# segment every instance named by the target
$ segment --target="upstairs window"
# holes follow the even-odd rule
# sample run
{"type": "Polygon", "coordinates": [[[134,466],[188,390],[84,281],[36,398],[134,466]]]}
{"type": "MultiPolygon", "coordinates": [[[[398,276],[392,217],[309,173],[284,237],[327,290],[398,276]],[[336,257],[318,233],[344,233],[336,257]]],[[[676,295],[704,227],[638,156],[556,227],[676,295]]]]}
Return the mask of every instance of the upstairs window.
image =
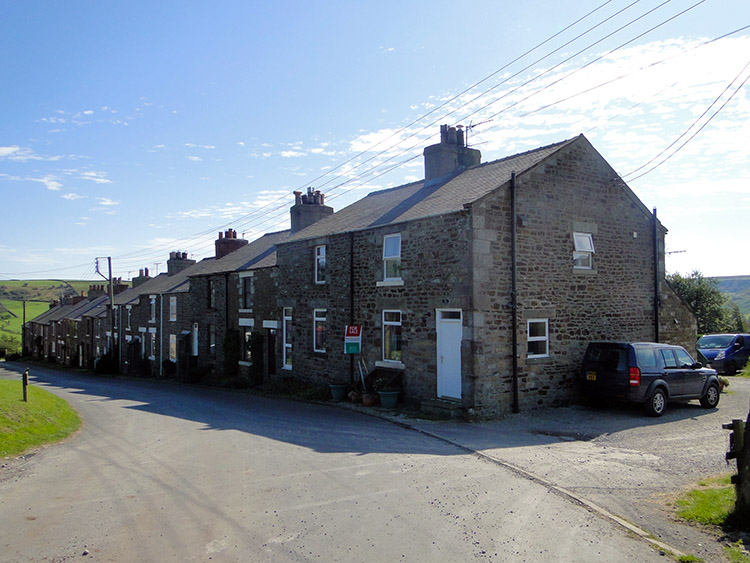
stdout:
{"type": "Polygon", "coordinates": [[[251,275],[241,277],[241,289],[242,293],[241,295],[242,303],[241,308],[245,310],[251,310],[253,307],[253,299],[255,288],[254,277],[251,275]]]}
{"type": "Polygon", "coordinates": [[[150,299],[150,317],[149,322],[154,323],[156,322],[156,295],[151,295],[149,299],[150,299]]]}
{"type": "Polygon", "coordinates": [[[326,245],[315,246],[315,267],[314,280],[316,284],[325,284],[325,278],[327,262],[326,259],[326,245]]]}
{"type": "Polygon", "coordinates": [[[574,269],[584,269],[589,270],[593,269],[593,255],[595,251],[592,234],[587,233],[573,232],[574,249],[573,256],[574,269]]]}
{"type": "Polygon", "coordinates": [[[208,280],[208,307],[212,309],[216,308],[216,284],[215,280],[208,280]]]}
{"type": "Polygon", "coordinates": [[[169,309],[169,321],[173,322],[177,321],[177,296],[170,296],[169,309]]]}
{"type": "Polygon", "coordinates": [[[391,235],[385,235],[383,241],[384,280],[401,280],[401,234],[393,234],[391,235]]]}

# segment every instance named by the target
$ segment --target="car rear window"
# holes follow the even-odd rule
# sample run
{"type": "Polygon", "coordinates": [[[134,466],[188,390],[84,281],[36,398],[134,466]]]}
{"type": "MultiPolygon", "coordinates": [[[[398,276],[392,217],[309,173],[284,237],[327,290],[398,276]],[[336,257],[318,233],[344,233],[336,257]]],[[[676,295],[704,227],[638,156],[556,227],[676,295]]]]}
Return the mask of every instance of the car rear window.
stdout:
{"type": "Polygon", "coordinates": [[[591,365],[597,365],[602,369],[613,371],[627,371],[627,350],[623,347],[611,345],[591,345],[587,350],[584,361],[591,365]]]}

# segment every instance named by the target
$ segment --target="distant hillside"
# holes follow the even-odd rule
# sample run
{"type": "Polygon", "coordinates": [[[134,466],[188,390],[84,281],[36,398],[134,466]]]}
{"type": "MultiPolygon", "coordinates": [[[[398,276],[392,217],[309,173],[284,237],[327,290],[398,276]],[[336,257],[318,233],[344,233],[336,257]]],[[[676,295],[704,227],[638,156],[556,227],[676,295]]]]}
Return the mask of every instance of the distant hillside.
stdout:
{"type": "Polygon", "coordinates": [[[72,280],[11,280],[9,281],[0,281],[0,354],[20,352],[21,346],[21,329],[24,315],[23,302],[26,302],[25,316],[27,321],[34,318],[48,309],[51,302],[66,297],[83,294],[87,295],[91,285],[105,285],[106,281],[72,280]]]}
{"type": "Polygon", "coordinates": [[[41,301],[50,302],[54,300],[59,300],[63,297],[82,294],[81,292],[88,293],[89,287],[93,284],[99,284],[104,283],[82,280],[12,280],[8,281],[0,281],[0,299],[4,300],[27,301],[41,301]]]}
{"type": "Polygon", "coordinates": [[[750,317],[750,275],[744,276],[718,277],[710,278],[717,282],[717,286],[720,292],[726,296],[733,302],[737,304],[743,317],[750,317]]]}

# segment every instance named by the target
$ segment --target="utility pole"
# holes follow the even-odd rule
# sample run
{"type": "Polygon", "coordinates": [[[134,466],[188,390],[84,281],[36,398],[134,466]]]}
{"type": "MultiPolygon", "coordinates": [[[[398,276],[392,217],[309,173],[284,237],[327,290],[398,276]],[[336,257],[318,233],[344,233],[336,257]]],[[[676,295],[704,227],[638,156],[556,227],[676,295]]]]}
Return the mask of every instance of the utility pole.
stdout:
{"type": "Polygon", "coordinates": [[[109,310],[108,313],[111,336],[111,346],[114,346],[115,325],[114,318],[114,299],[112,273],[112,261],[111,257],[107,257],[108,265],[108,276],[104,276],[99,269],[99,257],[96,258],[96,272],[101,276],[108,281],[109,310]]]}

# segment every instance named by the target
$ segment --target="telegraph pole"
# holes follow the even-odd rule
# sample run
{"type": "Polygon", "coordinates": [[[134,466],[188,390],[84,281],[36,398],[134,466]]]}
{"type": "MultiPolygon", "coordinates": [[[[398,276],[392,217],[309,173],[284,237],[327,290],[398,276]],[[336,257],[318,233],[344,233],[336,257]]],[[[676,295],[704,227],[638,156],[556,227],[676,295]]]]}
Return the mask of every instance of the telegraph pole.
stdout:
{"type": "Polygon", "coordinates": [[[115,325],[114,318],[114,298],[112,274],[112,258],[107,256],[108,266],[108,276],[104,276],[99,269],[99,258],[96,259],[96,272],[101,276],[108,281],[109,310],[108,313],[111,336],[110,345],[113,349],[114,345],[115,325]]]}

